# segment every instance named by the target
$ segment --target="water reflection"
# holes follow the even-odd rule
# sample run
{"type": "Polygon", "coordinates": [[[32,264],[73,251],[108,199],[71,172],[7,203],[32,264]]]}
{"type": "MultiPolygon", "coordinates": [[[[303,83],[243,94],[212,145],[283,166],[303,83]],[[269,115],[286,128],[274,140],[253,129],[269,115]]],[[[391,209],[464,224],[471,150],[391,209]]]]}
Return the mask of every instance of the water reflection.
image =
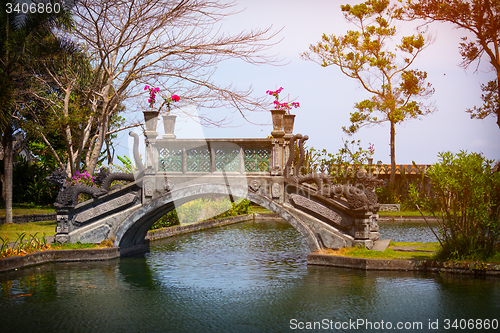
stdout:
{"type": "Polygon", "coordinates": [[[428,325],[429,320],[452,318],[492,319],[500,313],[500,283],[498,278],[483,278],[404,272],[371,272],[306,265],[307,246],[299,234],[286,223],[272,222],[249,222],[176,237],[154,243],[149,254],[102,262],[56,264],[34,267],[0,275],[1,296],[0,301],[2,331],[12,332],[32,330],[38,332],[70,331],[75,332],[279,332],[290,331],[290,320],[306,321],[346,321],[360,319],[375,321],[418,321],[428,325]]]}
{"type": "MultiPolygon", "coordinates": [[[[426,223],[409,223],[405,222],[403,223],[383,222],[379,223],[380,229],[381,239],[391,239],[396,242],[437,242],[436,238],[426,223]]],[[[436,226],[438,224],[433,224],[436,226]]]]}

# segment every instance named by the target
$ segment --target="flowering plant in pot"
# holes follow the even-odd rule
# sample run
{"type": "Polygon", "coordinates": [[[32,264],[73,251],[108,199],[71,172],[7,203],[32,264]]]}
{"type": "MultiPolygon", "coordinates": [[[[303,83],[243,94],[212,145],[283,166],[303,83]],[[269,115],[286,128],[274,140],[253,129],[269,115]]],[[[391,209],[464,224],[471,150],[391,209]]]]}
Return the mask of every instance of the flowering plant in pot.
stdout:
{"type": "MultiPolygon", "coordinates": [[[[160,87],[153,87],[146,85],[144,89],[145,90],[149,90],[149,97],[148,102],[151,108],[152,109],[156,100],[156,94],[160,91],[160,87]]],[[[181,99],[180,98],[179,96],[174,94],[169,97],[165,98],[164,97],[164,101],[158,110],[159,113],[165,104],[167,107],[167,114],[170,114],[171,108],[171,103],[177,102],[181,99]]]]}
{"type": "Polygon", "coordinates": [[[267,94],[276,98],[273,103],[276,109],[271,111],[273,119],[273,131],[272,135],[276,137],[274,133],[278,133],[278,136],[282,136],[278,132],[282,131],[282,127],[284,130],[284,134],[285,138],[291,138],[292,136],[295,115],[292,115],[290,112],[292,108],[296,108],[300,107],[299,102],[290,102],[280,103],[279,99],[279,95],[283,89],[283,87],[281,87],[275,91],[266,91],[267,94]]]}
{"type": "Polygon", "coordinates": [[[166,98],[164,102],[167,106],[167,114],[163,115],[163,121],[165,134],[163,136],[164,139],[175,139],[176,136],[174,135],[176,116],[170,114],[171,107],[171,103],[178,102],[181,98],[177,95],[171,95],[170,97],[166,98]]]}
{"type": "Polygon", "coordinates": [[[151,108],[153,108],[153,106],[156,100],[156,92],[157,94],[160,90],[160,88],[159,87],[153,88],[155,87],[151,87],[147,85],[146,85],[144,89],[145,90],[149,90],[149,96],[148,102],[151,108]]]}
{"type": "Polygon", "coordinates": [[[165,132],[164,138],[176,138],[173,134],[175,125],[176,116],[170,114],[171,108],[171,104],[180,100],[179,96],[174,94],[169,97],[165,98],[164,97],[164,101],[158,109],[157,111],[153,110],[154,103],[156,102],[156,95],[161,89],[157,87],[153,87],[146,85],[144,90],[149,90],[149,97],[148,102],[151,108],[151,111],[143,111],[145,117],[147,134],[152,135],[157,135],[156,130],[157,118],[163,106],[166,105],[167,109],[167,114],[163,116],[163,120],[165,132]]]}
{"type": "Polygon", "coordinates": [[[177,95],[171,95],[171,96],[165,99],[163,105],[162,103],[162,107],[165,103],[167,106],[167,114],[163,115],[163,122],[165,134],[163,136],[164,139],[175,139],[176,136],[174,135],[176,116],[170,114],[171,108],[171,103],[178,102],[181,98],[177,95]]]}
{"type": "Polygon", "coordinates": [[[271,90],[266,91],[267,94],[272,96],[275,97],[275,101],[273,102],[277,110],[283,110],[288,114],[290,114],[290,110],[293,108],[297,108],[300,107],[299,102],[290,102],[280,103],[279,100],[279,95],[283,89],[283,87],[281,87],[275,91],[269,91],[271,90]]]}
{"type": "Polygon", "coordinates": [[[368,151],[369,157],[367,157],[367,161],[370,166],[372,165],[373,161],[373,157],[372,157],[375,152],[374,144],[370,143],[369,142],[368,151]]]}
{"type": "Polygon", "coordinates": [[[159,111],[166,103],[167,109],[167,115],[170,115],[171,108],[171,104],[180,100],[180,98],[179,96],[174,94],[167,98],[165,98],[163,104],[160,106],[159,111]]]}
{"type": "Polygon", "coordinates": [[[158,134],[156,131],[157,122],[159,111],[153,110],[153,106],[156,100],[156,94],[161,89],[148,86],[145,86],[144,90],[149,90],[149,97],[148,102],[151,109],[143,111],[145,122],[146,128],[145,135],[149,138],[155,138],[158,134]]]}

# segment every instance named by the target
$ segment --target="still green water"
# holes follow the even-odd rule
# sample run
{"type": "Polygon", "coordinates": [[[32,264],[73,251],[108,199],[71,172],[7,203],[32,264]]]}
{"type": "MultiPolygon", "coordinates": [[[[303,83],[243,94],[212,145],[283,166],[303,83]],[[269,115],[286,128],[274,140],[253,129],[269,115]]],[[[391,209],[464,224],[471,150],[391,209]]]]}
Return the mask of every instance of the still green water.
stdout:
{"type": "Polygon", "coordinates": [[[26,268],[13,272],[0,274],[0,332],[270,332],[386,332],[395,331],[416,332],[485,331],[484,324],[488,323],[491,332],[500,318],[500,278],[476,278],[469,276],[422,274],[411,272],[372,272],[316,266],[307,266],[306,257],[309,250],[298,232],[285,222],[262,222],[256,221],[237,224],[176,237],[156,242],[148,254],[103,262],[63,263],[26,268]],[[474,329],[460,329],[461,320],[474,319],[474,329]],[[457,318],[457,329],[451,327],[457,318]],[[482,323],[482,329],[478,329],[477,323],[482,323]]]}

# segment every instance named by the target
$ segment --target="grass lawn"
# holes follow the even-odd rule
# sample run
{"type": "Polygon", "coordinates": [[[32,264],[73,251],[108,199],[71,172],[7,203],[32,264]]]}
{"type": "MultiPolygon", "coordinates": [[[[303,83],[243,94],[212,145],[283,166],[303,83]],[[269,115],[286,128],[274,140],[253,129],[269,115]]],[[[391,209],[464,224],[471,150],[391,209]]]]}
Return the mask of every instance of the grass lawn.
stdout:
{"type": "MultiPolygon", "coordinates": [[[[384,211],[380,211],[377,213],[381,216],[412,216],[421,217],[421,215],[419,211],[395,211],[397,212],[391,211],[392,212],[384,211]]],[[[433,215],[429,212],[427,212],[423,211],[424,216],[431,216],[433,215]]]]}
{"type": "MultiPolygon", "coordinates": [[[[361,247],[345,248],[337,250],[328,249],[319,251],[318,253],[323,254],[370,259],[436,259],[436,253],[422,252],[420,251],[438,251],[440,247],[439,243],[402,242],[391,242],[390,246],[384,251],[372,251],[361,247]],[[414,251],[398,251],[391,249],[394,247],[406,247],[416,250],[414,251]]],[[[495,255],[485,262],[490,263],[496,264],[500,263],[500,250],[495,255]]],[[[477,261],[462,260],[456,262],[469,263],[467,262],[473,263],[477,261]]]]}
{"type": "Polygon", "coordinates": [[[263,207],[256,205],[250,205],[248,209],[248,212],[251,213],[259,213],[261,214],[272,213],[274,212],[270,211],[263,207]]]}
{"type": "Polygon", "coordinates": [[[393,247],[410,247],[415,249],[416,250],[429,251],[433,251],[437,252],[440,248],[440,244],[437,242],[424,243],[422,242],[392,242],[391,240],[390,248],[393,247]]]}
{"type": "MultiPolygon", "coordinates": [[[[36,214],[55,213],[55,211],[53,207],[49,206],[45,206],[25,205],[14,205],[13,208],[13,215],[23,215],[36,214]]],[[[0,216],[5,216],[5,207],[1,207],[0,210],[0,216]]]]}
{"type": "Polygon", "coordinates": [[[49,250],[63,250],[86,249],[98,248],[100,249],[113,246],[113,243],[109,241],[104,241],[100,244],[88,243],[63,244],[59,243],[45,244],[45,242],[36,242],[30,238],[27,242],[23,242],[23,245],[17,244],[12,248],[8,247],[10,246],[5,247],[5,244],[0,244],[2,247],[0,254],[0,260],[3,258],[13,256],[22,256],[37,252],[49,250]]]}
{"type": "MultiPolygon", "coordinates": [[[[18,234],[25,232],[33,235],[38,232],[38,237],[41,237],[44,233],[48,236],[52,236],[56,234],[55,229],[57,222],[55,221],[46,221],[44,222],[34,222],[19,224],[14,223],[10,224],[3,223],[0,227],[0,235],[3,239],[8,238],[8,241],[11,242],[18,240],[18,234]]],[[[28,234],[24,239],[29,239],[28,234]]]]}
{"type": "Polygon", "coordinates": [[[100,248],[107,247],[99,244],[89,243],[74,243],[76,244],[68,243],[63,243],[65,244],[57,243],[53,243],[55,244],[50,244],[50,249],[53,250],[75,249],[85,249],[96,248],[100,248]]]}
{"type": "Polygon", "coordinates": [[[374,251],[368,250],[364,248],[358,247],[351,248],[344,248],[337,250],[328,249],[326,250],[322,250],[318,253],[323,254],[327,254],[339,256],[354,257],[358,258],[373,259],[434,259],[435,254],[431,253],[419,252],[406,252],[396,251],[389,248],[382,252],[380,251],[374,251]]]}

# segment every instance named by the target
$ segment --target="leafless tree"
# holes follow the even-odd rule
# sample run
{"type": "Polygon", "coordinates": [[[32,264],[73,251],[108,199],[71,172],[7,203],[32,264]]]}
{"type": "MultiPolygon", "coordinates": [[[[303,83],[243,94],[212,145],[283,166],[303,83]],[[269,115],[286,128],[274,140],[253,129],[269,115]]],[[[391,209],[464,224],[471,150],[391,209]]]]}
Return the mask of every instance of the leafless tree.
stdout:
{"type": "MultiPolygon", "coordinates": [[[[125,101],[133,101],[140,106],[139,100],[143,99],[142,106],[147,107],[145,85],[160,87],[162,93],[180,95],[183,103],[212,108],[223,106],[230,106],[244,117],[251,111],[260,108],[263,100],[251,97],[251,90],[238,91],[231,86],[221,86],[212,80],[217,64],[228,59],[239,59],[250,64],[263,64],[274,63],[276,59],[265,54],[278,32],[271,32],[270,28],[245,31],[232,35],[223,31],[221,20],[234,13],[234,4],[213,0],[109,0],[105,1],[79,0],[73,10],[75,28],[70,37],[77,41],[90,57],[95,73],[86,93],[85,107],[89,109],[89,115],[82,126],[79,142],[73,142],[70,154],[74,155],[74,161],[78,164],[87,148],[86,166],[90,174],[94,171],[106,137],[112,116],[118,112],[125,101]],[[92,135],[91,128],[95,126],[98,130],[92,135]]],[[[208,115],[202,121],[219,125],[226,119],[208,115]]]]}

